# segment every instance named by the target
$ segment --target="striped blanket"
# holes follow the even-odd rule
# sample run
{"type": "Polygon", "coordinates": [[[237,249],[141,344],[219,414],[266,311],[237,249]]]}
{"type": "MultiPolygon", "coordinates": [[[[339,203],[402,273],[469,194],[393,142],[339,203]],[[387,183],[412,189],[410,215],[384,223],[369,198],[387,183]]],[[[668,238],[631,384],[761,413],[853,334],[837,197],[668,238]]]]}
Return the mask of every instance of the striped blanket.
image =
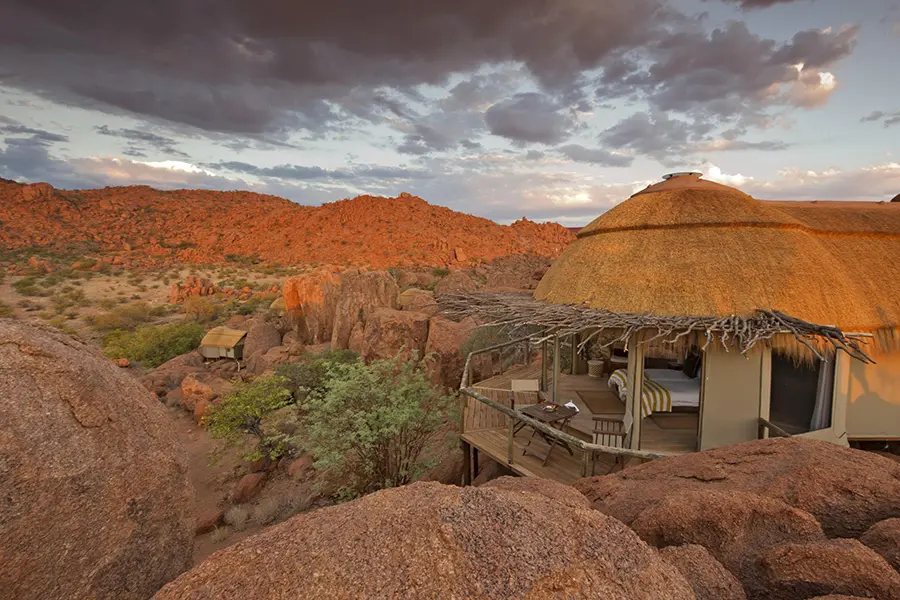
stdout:
{"type": "MultiPolygon", "coordinates": [[[[665,386],[645,376],[643,381],[642,392],[642,417],[648,416],[654,412],[672,412],[672,401],[670,392],[665,386]]],[[[627,395],[627,371],[623,369],[618,369],[611,374],[608,385],[617,391],[621,400],[626,403],[627,395]]]]}

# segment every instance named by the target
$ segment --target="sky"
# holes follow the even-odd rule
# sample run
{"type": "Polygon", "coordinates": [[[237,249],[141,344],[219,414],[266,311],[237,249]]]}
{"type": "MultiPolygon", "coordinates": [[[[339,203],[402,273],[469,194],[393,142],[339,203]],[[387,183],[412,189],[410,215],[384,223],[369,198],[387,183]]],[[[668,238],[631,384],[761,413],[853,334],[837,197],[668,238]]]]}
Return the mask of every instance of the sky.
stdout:
{"type": "Polygon", "coordinates": [[[61,189],[141,184],[162,188],[248,189],[314,205],[364,194],[394,196],[406,191],[438,204],[506,223],[521,217],[581,226],[668,172],[697,171],[763,199],[889,201],[900,189],[900,0],[393,0],[330,0],[324,3],[287,0],[4,0],[0,5],[0,176],[24,182],[46,181],[61,189]]]}

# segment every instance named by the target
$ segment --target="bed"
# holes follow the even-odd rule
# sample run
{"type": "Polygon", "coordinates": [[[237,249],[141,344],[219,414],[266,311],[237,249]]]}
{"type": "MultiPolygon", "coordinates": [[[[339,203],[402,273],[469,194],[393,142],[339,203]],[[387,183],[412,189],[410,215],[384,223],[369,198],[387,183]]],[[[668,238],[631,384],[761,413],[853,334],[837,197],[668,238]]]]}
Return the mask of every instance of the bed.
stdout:
{"type": "MultiPolygon", "coordinates": [[[[683,371],[668,369],[644,369],[644,384],[642,388],[642,416],[646,417],[654,412],[670,412],[675,408],[699,408],[700,388],[700,378],[689,378],[683,371]]],[[[610,376],[608,384],[617,394],[624,404],[627,400],[627,371],[623,369],[618,369],[610,376]]]]}

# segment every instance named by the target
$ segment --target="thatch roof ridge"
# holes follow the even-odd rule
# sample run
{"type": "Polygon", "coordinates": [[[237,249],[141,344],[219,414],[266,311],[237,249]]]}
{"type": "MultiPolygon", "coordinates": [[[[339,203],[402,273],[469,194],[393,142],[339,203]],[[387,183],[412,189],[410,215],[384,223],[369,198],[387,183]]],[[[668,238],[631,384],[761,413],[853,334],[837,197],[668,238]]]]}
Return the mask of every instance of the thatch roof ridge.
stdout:
{"type": "Polygon", "coordinates": [[[759,307],[778,310],[811,323],[831,323],[846,331],[880,333],[878,339],[897,340],[895,332],[900,326],[900,298],[893,286],[900,278],[900,205],[877,202],[791,202],[758,200],[731,188],[717,189],[680,186],[660,191],[647,191],[632,197],[588,225],[545,275],[533,294],[536,299],[556,304],[580,304],[616,312],[673,315],[749,316],[759,307]]]}

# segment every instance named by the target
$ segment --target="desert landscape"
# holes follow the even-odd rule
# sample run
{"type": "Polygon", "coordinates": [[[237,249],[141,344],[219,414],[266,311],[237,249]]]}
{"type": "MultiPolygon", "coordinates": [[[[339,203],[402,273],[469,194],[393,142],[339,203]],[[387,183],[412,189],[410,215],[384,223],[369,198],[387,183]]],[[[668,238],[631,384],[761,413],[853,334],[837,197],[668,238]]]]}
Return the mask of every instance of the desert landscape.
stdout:
{"type": "Polygon", "coordinates": [[[896,156],[900,114],[894,57],[900,53],[900,4],[891,0],[720,0],[262,1],[86,0],[78,2],[0,1],[0,600],[545,600],[900,600],[900,165],[896,156]]]}

